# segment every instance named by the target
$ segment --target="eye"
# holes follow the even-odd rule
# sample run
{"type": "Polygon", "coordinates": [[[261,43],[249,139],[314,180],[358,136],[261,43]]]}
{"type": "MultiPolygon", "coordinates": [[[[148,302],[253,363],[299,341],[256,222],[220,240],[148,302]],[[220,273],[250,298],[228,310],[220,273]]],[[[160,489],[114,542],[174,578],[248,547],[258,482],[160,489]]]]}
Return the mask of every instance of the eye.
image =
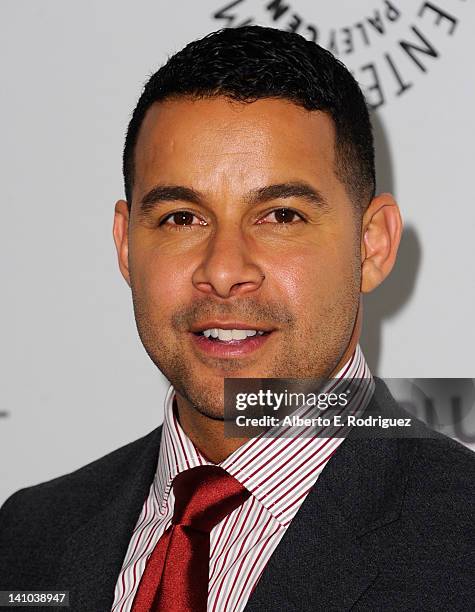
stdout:
{"type": "Polygon", "coordinates": [[[289,224],[294,223],[299,220],[303,220],[302,216],[294,210],[289,208],[280,208],[274,210],[269,213],[264,217],[260,219],[258,223],[268,223],[289,224]]]}
{"type": "Polygon", "coordinates": [[[203,225],[207,225],[206,222],[200,219],[193,213],[189,211],[178,211],[168,215],[160,222],[160,226],[163,225],[182,226],[203,225]]]}

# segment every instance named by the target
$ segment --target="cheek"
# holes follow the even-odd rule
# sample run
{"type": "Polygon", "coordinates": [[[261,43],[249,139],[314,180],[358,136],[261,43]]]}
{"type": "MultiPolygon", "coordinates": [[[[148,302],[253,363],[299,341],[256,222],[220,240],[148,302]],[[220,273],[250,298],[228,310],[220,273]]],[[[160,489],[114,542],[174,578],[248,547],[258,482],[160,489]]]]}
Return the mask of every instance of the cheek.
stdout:
{"type": "Polygon", "coordinates": [[[135,296],[139,299],[152,318],[156,320],[168,318],[170,314],[177,305],[185,300],[186,285],[185,277],[188,272],[182,269],[176,257],[168,257],[162,253],[158,254],[156,249],[149,249],[145,251],[132,253],[130,266],[132,285],[135,296]]]}
{"type": "Polygon", "coordinates": [[[277,257],[273,257],[269,265],[271,283],[295,311],[299,311],[302,317],[310,317],[325,304],[333,305],[338,304],[343,293],[353,291],[355,283],[355,256],[353,251],[347,247],[343,249],[334,246],[340,242],[318,246],[299,247],[295,252],[291,250],[277,257]]]}

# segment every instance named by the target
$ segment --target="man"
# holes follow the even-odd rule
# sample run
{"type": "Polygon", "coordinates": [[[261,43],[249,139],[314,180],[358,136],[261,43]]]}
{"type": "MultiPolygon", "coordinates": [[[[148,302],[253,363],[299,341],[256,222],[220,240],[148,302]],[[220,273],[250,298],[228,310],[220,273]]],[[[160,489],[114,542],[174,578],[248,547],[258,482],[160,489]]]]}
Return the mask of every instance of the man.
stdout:
{"type": "Polygon", "coordinates": [[[358,343],[362,320],[361,294],[372,291],[388,276],[395,261],[402,225],[398,206],[390,194],[375,195],[373,141],[364,97],[350,73],[326,51],[295,34],[255,26],[219,31],[191,44],[171,58],[147,83],[130,122],[124,152],[125,200],[117,201],[113,230],[120,269],[131,290],[139,335],[150,358],[172,383],[166,399],[164,425],[143,438],[71,474],[13,494],[1,510],[1,588],[22,590],[69,590],[72,609],[85,612],[167,610],[460,610],[470,608],[474,589],[470,558],[473,541],[473,454],[454,441],[429,431],[415,420],[411,437],[362,438],[354,427],[347,436],[260,436],[249,439],[224,436],[223,378],[325,378],[357,384],[358,403],[351,399],[354,412],[376,409],[383,415],[405,417],[382,382],[372,378],[358,343]]]}

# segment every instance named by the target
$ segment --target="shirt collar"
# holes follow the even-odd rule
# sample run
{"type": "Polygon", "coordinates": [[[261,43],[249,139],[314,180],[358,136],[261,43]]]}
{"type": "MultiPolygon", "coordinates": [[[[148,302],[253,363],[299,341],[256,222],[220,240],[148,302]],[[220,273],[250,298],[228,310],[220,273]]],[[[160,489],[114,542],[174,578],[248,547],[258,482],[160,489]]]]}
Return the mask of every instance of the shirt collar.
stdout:
{"type": "MultiPolygon", "coordinates": [[[[306,452],[316,471],[329,460],[328,451],[340,443],[343,439],[311,438],[265,437],[261,435],[246,442],[223,461],[219,465],[246,487],[280,523],[286,523],[292,519],[299,506],[294,504],[284,504],[285,489],[275,483],[283,483],[290,475],[300,453],[306,452]]],[[[159,512],[164,513],[171,487],[175,476],[186,469],[202,465],[213,465],[204,456],[185,433],[177,419],[174,408],[175,390],[170,385],[164,403],[164,420],[156,475],[154,480],[155,498],[160,505],[159,512]]],[[[346,380],[356,378],[369,380],[357,412],[362,412],[369,402],[374,389],[374,382],[359,345],[352,356],[333,378],[346,380]]]]}

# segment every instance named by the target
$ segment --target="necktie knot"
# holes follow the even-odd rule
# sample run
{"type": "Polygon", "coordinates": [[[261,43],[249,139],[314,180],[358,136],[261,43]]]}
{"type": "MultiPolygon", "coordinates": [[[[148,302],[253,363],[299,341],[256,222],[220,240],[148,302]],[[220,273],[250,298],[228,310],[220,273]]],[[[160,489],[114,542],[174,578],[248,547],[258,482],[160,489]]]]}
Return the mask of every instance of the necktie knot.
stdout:
{"type": "Polygon", "coordinates": [[[219,466],[206,465],[192,468],[177,475],[172,483],[175,496],[174,513],[171,526],[163,533],[148,561],[132,606],[133,612],[156,612],[172,610],[176,612],[206,612],[207,607],[210,545],[210,530],[245,501],[251,495],[238,481],[219,466]]]}
{"type": "Polygon", "coordinates": [[[209,533],[215,526],[249,497],[250,493],[232,476],[219,466],[211,465],[202,465],[182,472],[175,477],[173,484],[175,499],[174,513],[172,521],[174,525],[188,526],[198,531],[209,533]]]}

